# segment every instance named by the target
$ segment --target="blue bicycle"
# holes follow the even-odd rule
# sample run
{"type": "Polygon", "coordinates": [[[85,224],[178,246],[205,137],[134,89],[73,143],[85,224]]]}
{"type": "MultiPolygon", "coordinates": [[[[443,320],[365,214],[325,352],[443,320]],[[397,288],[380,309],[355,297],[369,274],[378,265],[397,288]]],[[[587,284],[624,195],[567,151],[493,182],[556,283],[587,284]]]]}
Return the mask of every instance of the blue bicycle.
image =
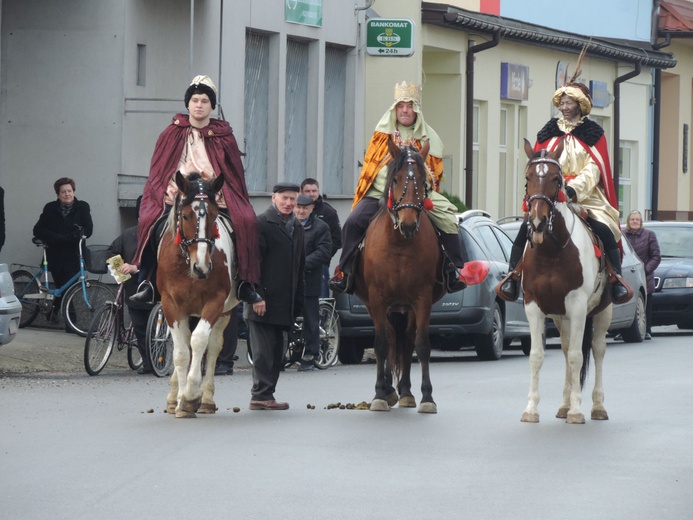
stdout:
{"type": "Polygon", "coordinates": [[[108,301],[114,301],[116,296],[115,290],[110,286],[97,280],[87,278],[87,272],[101,275],[107,272],[105,253],[105,246],[91,246],[91,254],[83,255],[84,242],[87,238],[82,234],[79,244],[80,270],[63,287],[51,288],[48,276],[49,269],[46,254],[47,245],[37,238],[32,239],[33,243],[43,248],[43,266],[39,267],[23,264],[12,264],[12,276],[15,294],[22,304],[22,310],[19,327],[23,328],[31,324],[42,311],[49,318],[55,316],[54,300],[62,296],[61,312],[69,329],[85,338],[95,311],[108,301]]]}

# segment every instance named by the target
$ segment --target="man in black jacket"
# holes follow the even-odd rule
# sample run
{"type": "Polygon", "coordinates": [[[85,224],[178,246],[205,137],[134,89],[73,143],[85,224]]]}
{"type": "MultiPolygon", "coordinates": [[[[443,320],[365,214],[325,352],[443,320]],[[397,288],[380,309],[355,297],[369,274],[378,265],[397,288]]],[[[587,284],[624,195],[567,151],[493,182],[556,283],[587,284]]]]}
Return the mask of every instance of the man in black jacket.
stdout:
{"type": "Polygon", "coordinates": [[[323,272],[323,267],[329,264],[332,243],[329,226],[317,217],[314,211],[314,201],[309,195],[300,194],[294,212],[296,217],[303,226],[305,234],[305,281],[303,315],[303,331],[305,342],[305,351],[298,371],[305,371],[314,370],[314,361],[319,355],[320,342],[319,325],[319,300],[322,288],[323,272]]]}
{"type": "Polygon", "coordinates": [[[248,322],[253,360],[253,384],[249,409],[254,410],[285,410],[289,408],[289,403],[276,401],[274,394],[282,366],[286,333],[302,310],[304,295],[304,272],[305,256],[303,227],[293,214],[300,188],[297,184],[282,182],[274,185],[271,206],[258,217],[261,279],[258,293],[263,300],[251,305],[244,305],[244,316],[248,322]]]}
{"type": "MultiPolygon", "coordinates": [[[[315,202],[313,213],[316,217],[325,222],[329,227],[332,242],[330,260],[342,246],[341,235],[341,227],[337,211],[328,203],[323,198],[319,190],[319,184],[317,180],[312,178],[305,178],[301,184],[301,193],[312,198],[315,202]]],[[[329,267],[330,262],[328,260],[323,267],[321,297],[329,297],[329,292],[328,283],[330,278],[329,267]]]]}

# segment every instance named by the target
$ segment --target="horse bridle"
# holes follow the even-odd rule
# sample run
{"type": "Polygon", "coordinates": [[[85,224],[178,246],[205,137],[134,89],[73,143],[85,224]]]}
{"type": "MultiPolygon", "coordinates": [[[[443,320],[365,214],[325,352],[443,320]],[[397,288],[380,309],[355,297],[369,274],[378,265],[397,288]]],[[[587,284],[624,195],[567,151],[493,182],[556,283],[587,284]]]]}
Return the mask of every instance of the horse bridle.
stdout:
{"type": "MultiPolygon", "coordinates": [[[[409,208],[416,210],[419,214],[424,208],[424,202],[428,197],[428,186],[424,181],[424,197],[419,197],[419,186],[414,171],[414,167],[416,161],[412,154],[412,150],[408,146],[407,151],[407,174],[401,195],[397,201],[393,201],[389,209],[395,223],[396,228],[399,222],[398,213],[400,210],[409,208]],[[411,182],[412,183],[417,203],[402,203],[403,200],[407,193],[411,182]]],[[[391,201],[392,194],[390,185],[389,190],[389,197],[391,201]]]]}
{"type": "MultiPolygon", "coordinates": [[[[184,235],[180,221],[182,214],[183,204],[178,206],[176,216],[181,250],[185,259],[188,264],[190,263],[190,258],[188,250],[189,246],[196,243],[205,242],[210,248],[209,254],[211,259],[215,244],[215,240],[205,237],[200,239],[200,222],[208,213],[205,199],[209,201],[209,196],[204,192],[204,188],[202,183],[198,181],[199,191],[194,197],[190,204],[192,205],[195,200],[199,200],[199,204],[197,212],[197,224],[195,236],[188,240],[184,235]]],[[[182,196],[181,202],[185,201],[185,196],[182,196]]]]}
{"type": "Polygon", "coordinates": [[[540,156],[529,161],[528,166],[536,165],[535,170],[538,177],[543,178],[548,174],[548,164],[552,164],[558,167],[558,180],[556,192],[552,199],[542,194],[535,194],[526,199],[528,210],[531,206],[531,203],[536,200],[541,200],[547,203],[550,208],[547,229],[548,234],[553,237],[553,223],[555,215],[556,204],[559,200],[559,195],[562,190],[564,182],[561,164],[555,159],[546,156],[547,150],[542,148],[540,156]]]}

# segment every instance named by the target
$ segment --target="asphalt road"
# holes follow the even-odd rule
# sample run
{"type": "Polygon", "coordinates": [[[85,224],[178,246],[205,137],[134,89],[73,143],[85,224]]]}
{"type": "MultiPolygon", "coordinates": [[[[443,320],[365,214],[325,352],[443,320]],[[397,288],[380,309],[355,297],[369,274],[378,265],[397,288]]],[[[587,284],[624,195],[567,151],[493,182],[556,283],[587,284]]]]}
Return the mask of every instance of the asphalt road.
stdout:
{"type": "MultiPolygon", "coordinates": [[[[549,349],[541,375],[540,424],[520,423],[529,384],[528,359],[516,350],[495,362],[479,362],[473,352],[439,355],[431,370],[438,415],[417,414],[414,409],[394,409],[387,413],[327,408],[332,404],[371,401],[375,379],[375,365],[341,366],[307,374],[289,368],[280,378],[277,397],[290,402],[292,409],[282,412],[248,411],[251,371],[241,365],[232,376],[216,378],[217,414],[180,421],[164,413],[167,380],[135,375],[127,367],[124,352],[119,352],[99,377],[88,377],[81,365],[81,339],[63,333],[24,329],[15,342],[0,348],[0,384],[2,400],[0,427],[0,518],[23,519],[223,518],[254,519],[397,519],[672,520],[689,519],[693,500],[693,415],[689,415],[693,359],[690,335],[662,329],[653,340],[635,345],[610,342],[605,363],[605,403],[611,420],[602,422],[587,420],[585,425],[570,425],[553,417],[560,403],[564,369],[561,350],[549,349]]],[[[589,377],[583,400],[584,411],[589,412],[592,381],[589,377]]],[[[414,385],[420,385],[419,369],[413,368],[414,385]]]]}

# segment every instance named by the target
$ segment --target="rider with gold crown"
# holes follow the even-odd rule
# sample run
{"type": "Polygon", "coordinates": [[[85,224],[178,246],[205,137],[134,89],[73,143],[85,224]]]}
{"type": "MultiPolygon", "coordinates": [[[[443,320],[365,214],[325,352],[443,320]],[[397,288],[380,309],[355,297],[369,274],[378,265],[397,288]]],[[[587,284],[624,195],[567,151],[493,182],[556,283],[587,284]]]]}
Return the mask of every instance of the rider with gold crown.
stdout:
{"type": "Polygon", "coordinates": [[[342,231],[342,251],[336,275],[330,282],[330,287],[335,293],[352,291],[353,285],[351,278],[356,249],[364,236],[370,221],[378,210],[380,201],[385,195],[387,172],[387,165],[391,158],[388,151],[388,139],[392,138],[397,146],[411,145],[419,149],[428,141],[430,148],[426,161],[429,195],[433,208],[427,212],[430,219],[439,232],[439,237],[449,260],[446,270],[447,292],[455,292],[463,289],[467,286],[459,277],[457,270],[465,265],[459,237],[455,206],[439,193],[441,178],[443,174],[442,143],[434,129],[425,122],[421,107],[422,87],[418,85],[403,83],[395,85],[395,101],[378,123],[367,150],[356,190],[351,213],[345,222],[342,231]]]}

